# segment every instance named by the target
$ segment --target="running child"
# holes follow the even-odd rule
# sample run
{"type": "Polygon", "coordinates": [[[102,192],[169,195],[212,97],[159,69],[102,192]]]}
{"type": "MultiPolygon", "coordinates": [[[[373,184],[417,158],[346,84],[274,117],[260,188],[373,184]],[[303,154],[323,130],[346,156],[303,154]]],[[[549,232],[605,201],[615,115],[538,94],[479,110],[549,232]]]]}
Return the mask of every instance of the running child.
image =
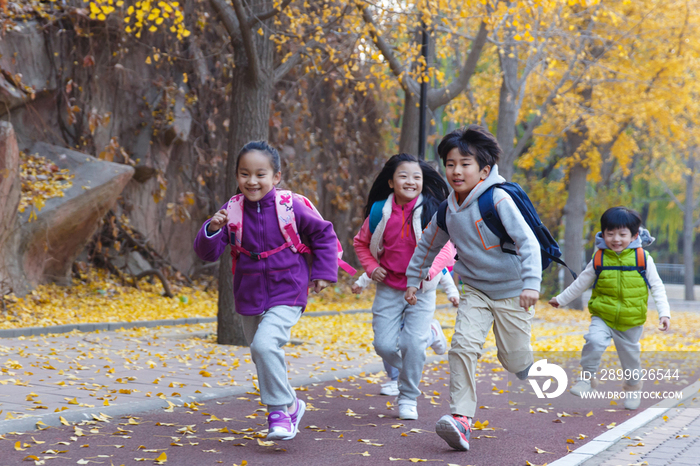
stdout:
{"type": "Polygon", "coordinates": [[[385,164],[372,185],[365,210],[365,220],[354,240],[354,246],[358,257],[368,276],[378,284],[372,309],[373,313],[374,348],[385,362],[399,370],[398,385],[399,418],[413,421],[418,418],[416,401],[421,392],[418,387],[426,357],[425,350],[435,337],[446,350],[446,340],[439,323],[433,319],[436,296],[435,291],[443,269],[453,264],[454,248],[449,244],[442,249],[433,267],[425,271],[419,283],[422,289],[417,298],[418,306],[408,307],[402,298],[406,289],[406,268],[424,228],[432,217],[438,205],[448,194],[447,186],[439,173],[426,163],[408,154],[399,154],[391,157],[385,164]]]}
{"type": "MultiPolygon", "coordinates": [[[[389,381],[381,385],[380,395],[391,396],[399,396],[398,384],[399,370],[383,361],[384,367],[389,381]]],[[[442,272],[439,282],[453,306],[457,307],[459,303],[459,292],[447,267],[442,272]]],[[[377,283],[368,277],[364,272],[352,286],[351,291],[355,294],[361,293],[365,289],[372,283],[377,283]]],[[[431,331],[433,334],[433,341],[429,344],[437,354],[444,354],[446,350],[446,338],[444,346],[442,339],[433,328],[433,324],[431,322],[431,331]]]]}
{"type": "Polygon", "coordinates": [[[447,232],[438,226],[436,217],[428,225],[407,269],[408,287],[405,296],[407,303],[416,304],[416,292],[420,283],[443,246],[450,240],[454,242],[459,258],[454,268],[464,284],[451,345],[448,355],[450,371],[450,415],[443,416],[436,424],[436,433],[454,449],[468,450],[473,416],[477,407],[476,384],[477,361],[483,353],[483,345],[492,326],[496,342],[498,359],[506,370],[525,380],[534,361],[530,342],[534,305],[539,297],[541,278],[541,256],[539,242],[510,196],[502,189],[493,189],[493,201],[505,230],[515,244],[508,247],[512,250],[517,247],[517,255],[507,254],[501,249],[499,237],[490,231],[483,221],[477,200],[483,191],[506,180],[498,174],[498,162],[501,150],[494,136],[481,126],[471,125],[452,132],[444,137],[438,147],[438,152],[446,168],[446,177],[453,190],[447,201],[446,222],[447,232]]]}
{"type": "Polygon", "coordinates": [[[240,313],[244,332],[257,372],[261,401],[267,405],[269,428],[267,438],[273,440],[289,440],[294,437],[305,410],[305,402],[297,398],[288,378],[283,346],[288,343],[292,326],[296,324],[306,306],[309,285],[317,293],[337,280],[338,254],[337,238],[331,223],[323,219],[304,197],[285,191],[277,191],[276,187],[281,179],[279,152],[263,141],[255,141],[247,144],[241,149],[236,161],[236,177],[240,192],[202,226],[195,240],[194,248],[201,260],[216,261],[230,243],[234,262],[233,290],[236,312],[240,313]],[[285,226],[286,234],[282,233],[281,218],[291,219],[292,212],[294,221],[285,226]],[[307,248],[312,252],[313,261],[308,265],[306,256],[307,248]],[[306,239],[303,245],[298,242],[299,235],[306,239]]]}
{"type": "Polygon", "coordinates": [[[649,288],[656,304],[659,318],[659,330],[666,332],[670,327],[670,309],[663,283],[660,278],[651,255],[643,249],[654,241],[647,230],[641,227],[641,216],[636,212],[624,207],[612,207],[601,216],[601,231],[597,233],[595,238],[597,250],[592,259],[575,281],[560,294],[548,302],[555,307],[566,305],[592,286],[593,292],[588,304],[591,320],[581,355],[582,376],[569,391],[576,396],[594,390],[598,384],[596,374],[600,364],[602,355],[613,340],[625,377],[623,388],[625,393],[624,408],[632,410],[638,408],[641,402],[641,347],[640,340],[646,319],[649,288]]]}

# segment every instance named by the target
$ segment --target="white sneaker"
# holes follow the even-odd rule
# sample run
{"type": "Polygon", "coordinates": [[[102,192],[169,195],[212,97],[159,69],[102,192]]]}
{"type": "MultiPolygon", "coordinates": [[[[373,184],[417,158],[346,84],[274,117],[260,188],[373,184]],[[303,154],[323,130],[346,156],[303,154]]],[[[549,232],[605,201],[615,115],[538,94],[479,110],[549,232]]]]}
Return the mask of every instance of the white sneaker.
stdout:
{"type": "Polygon", "coordinates": [[[641,401],[641,391],[628,391],[625,398],[624,403],[624,408],[630,410],[635,410],[640,407],[641,401]]]}
{"type": "Polygon", "coordinates": [[[381,385],[380,395],[391,396],[398,396],[399,394],[398,383],[395,379],[381,385]]]}
{"type": "Polygon", "coordinates": [[[399,400],[399,419],[406,420],[418,420],[417,406],[417,402],[410,400],[399,400]]]}
{"type": "Polygon", "coordinates": [[[443,354],[447,351],[447,341],[442,329],[441,325],[436,319],[432,319],[430,327],[434,337],[434,340],[430,347],[434,350],[435,353],[440,355],[443,354]]]}
{"type": "Polygon", "coordinates": [[[641,392],[642,387],[641,382],[637,385],[633,386],[628,386],[626,382],[623,386],[623,389],[625,393],[624,408],[630,410],[634,410],[640,407],[642,397],[641,392]]]}
{"type": "MultiPolygon", "coordinates": [[[[570,393],[576,396],[580,397],[582,393],[587,392],[591,392],[595,390],[594,385],[598,385],[596,383],[592,384],[592,380],[587,380],[579,379],[574,386],[570,389],[570,393]]],[[[598,381],[595,378],[594,380],[598,381]]]]}

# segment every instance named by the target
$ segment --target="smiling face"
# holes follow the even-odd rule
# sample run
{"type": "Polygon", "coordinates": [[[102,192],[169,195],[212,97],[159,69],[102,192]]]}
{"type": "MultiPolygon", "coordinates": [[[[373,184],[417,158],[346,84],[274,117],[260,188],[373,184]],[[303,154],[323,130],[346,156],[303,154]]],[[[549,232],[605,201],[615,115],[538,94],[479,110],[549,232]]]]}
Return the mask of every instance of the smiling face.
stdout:
{"type": "Polygon", "coordinates": [[[638,236],[638,232],[634,237],[628,227],[621,227],[623,228],[608,229],[603,232],[603,236],[606,246],[611,250],[618,254],[625,250],[633,240],[635,240],[638,236]]]}
{"type": "Polygon", "coordinates": [[[394,196],[395,200],[398,205],[403,205],[413,200],[421,193],[423,185],[423,175],[422,170],[419,164],[415,162],[403,162],[396,167],[392,180],[389,180],[389,186],[394,192],[394,196]]]}
{"type": "Polygon", "coordinates": [[[465,156],[460,152],[458,148],[453,148],[447,155],[445,159],[445,165],[446,175],[448,182],[455,192],[459,205],[463,202],[469,194],[480,181],[486,179],[490,173],[491,167],[487,165],[481,170],[475,157],[470,155],[465,156]]]}
{"type": "Polygon", "coordinates": [[[241,191],[247,199],[253,202],[257,202],[272,190],[281,180],[281,172],[275,172],[270,159],[266,154],[256,150],[245,153],[239,160],[236,177],[238,185],[241,191]]]}

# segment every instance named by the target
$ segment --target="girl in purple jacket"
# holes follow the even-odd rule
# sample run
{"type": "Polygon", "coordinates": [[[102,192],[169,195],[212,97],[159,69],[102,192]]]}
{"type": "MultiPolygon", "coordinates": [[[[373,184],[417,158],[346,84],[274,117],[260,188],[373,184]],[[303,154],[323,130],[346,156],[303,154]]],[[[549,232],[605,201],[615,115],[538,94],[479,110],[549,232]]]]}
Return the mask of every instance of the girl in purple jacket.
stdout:
{"type": "MultiPolygon", "coordinates": [[[[299,319],[306,306],[308,290],[311,285],[316,293],[337,281],[338,253],[337,238],[332,225],[295,197],[292,205],[297,230],[312,253],[313,260],[309,267],[305,255],[284,247],[286,242],[280,230],[275,202],[276,198],[276,185],[281,181],[280,160],[278,152],[264,141],[255,141],[245,145],[238,155],[236,163],[236,177],[239,188],[244,197],[242,223],[244,228],[240,246],[247,254],[237,254],[233,283],[235,309],[241,316],[244,334],[257,370],[261,401],[267,405],[269,429],[267,439],[289,440],[294,437],[305,408],[305,402],[298,399],[288,380],[283,346],[290,340],[291,328],[299,319]]],[[[225,206],[200,228],[193,247],[203,261],[216,261],[230,242],[228,215],[225,206]]]]}

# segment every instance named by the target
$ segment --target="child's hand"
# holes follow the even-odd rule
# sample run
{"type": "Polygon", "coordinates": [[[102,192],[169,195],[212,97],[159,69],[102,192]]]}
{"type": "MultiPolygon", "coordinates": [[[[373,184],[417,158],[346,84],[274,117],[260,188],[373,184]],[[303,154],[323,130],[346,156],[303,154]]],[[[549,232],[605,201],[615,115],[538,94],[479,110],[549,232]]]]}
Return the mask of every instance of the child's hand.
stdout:
{"type": "Polygon", "coordinates": [[[225,225],[228,222],[227,211],[222,209],[215,214],[211,219],[207,228],[210,233],[215,233],[225,225]]]}
{"type": "Polygon", "coordinates": [[[351,288],[351,292],[354,294],[358,294],[362,292],[362,287],[356,284],[353,284],[351,288]]]}
{"type": "Polygon", "coordinates": [[[385,279],[387,275],[387,270],[380,266],[376,268],[375,268],[372,273],[370,278],[378,282],[383,282],[385,279]]]}
{"type": "Polygon", "coordinates": [[[669,317],[661,317],[659,320],[659,330],[664,332],[670,329],[670,321],[669,317]]]}
{"type": "Polygon", "coordinates": [[[536,303],[539,298],[539,292],[532,290],[528,289],[524,289],[520,295],[520,303],[519,301],[520,306],[527,310],[536,303]]]}
{"type": "Polygon", "coordinates": [[[405,293],[405,299],[409,305],[414,305],[418,302],[417,301],[416,293],[418,288],[410,286],[412,287],[408,287],[405,293]]]}
{"type": "Polygon", "coordinates": [[[459,298],[457,297],[448,298],[450,299],[448,300],[451,301],[454,307],[458,307],[459,303],[459,298]]]}
{"type": "Polygon", "coordinates": [[[554,298],[550,299],[549,303],[552,307],[557,308],[559,307],[559,303],[555,296],[554,298]]]}
{"type": "Polygon", "coordinates": [[[313,291],[316,293],[320,293],[323,289],[331,285],[330,281],[319,279],[313,281],[314,283],[314,287],[313,291]]]}

